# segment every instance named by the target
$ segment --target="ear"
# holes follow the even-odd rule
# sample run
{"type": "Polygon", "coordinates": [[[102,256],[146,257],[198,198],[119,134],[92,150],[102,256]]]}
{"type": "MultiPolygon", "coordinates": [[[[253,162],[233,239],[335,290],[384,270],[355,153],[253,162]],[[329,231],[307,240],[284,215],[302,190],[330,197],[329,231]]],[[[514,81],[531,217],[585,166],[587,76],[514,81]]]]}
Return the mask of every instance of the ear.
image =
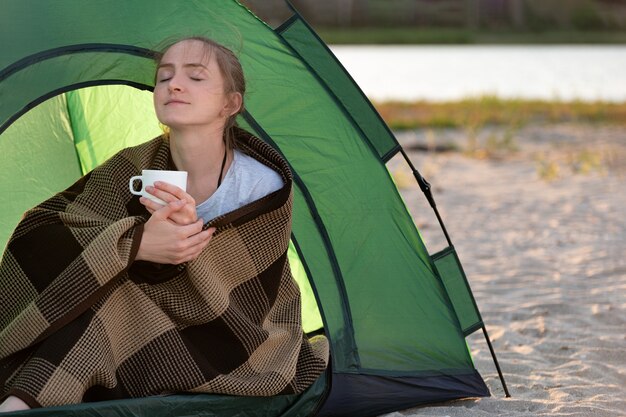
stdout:
{"type": "Polygon", "coordinates": [[[234,92],[229,94],[228,101],[223,110],[225,117],[229,117],[239,112],[241,108],[243,100],[242,94],[238,92],[234,92]]]}

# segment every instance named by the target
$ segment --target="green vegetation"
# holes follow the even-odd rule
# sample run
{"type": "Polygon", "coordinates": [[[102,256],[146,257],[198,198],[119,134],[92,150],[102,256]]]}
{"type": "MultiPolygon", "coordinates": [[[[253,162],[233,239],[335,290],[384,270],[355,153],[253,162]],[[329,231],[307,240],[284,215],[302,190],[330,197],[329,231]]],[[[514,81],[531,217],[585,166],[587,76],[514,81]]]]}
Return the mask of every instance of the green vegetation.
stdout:
{"type": "MultiPolygon", "coordinates": [[[[469,44],[622,44],[626,43],[626,31],[611,31],[591,29],[585,30],[561,30],[557,31],[545,30],[524,32],[520,31],[474,31],[465,29],[413,28],[408,27],[390,28],[315,28],[321,38],[328,44],[469,44]]],[[[591,25],[591,23],[580,23],[586,25],[591,25]]]]}
{"type": "Polygon", "coordinates": [[[538,177],[546,181],[554,181],[568,174],[583,175],[594,173],[605,174],[609,171],[623,169],[623,165],[617,166],[613,166],[611,156],[615,150],[610,148],[600,149],[583,148],[581,149],[572,148],[561,152],[543,152],[535,154],[534,157],[538,177]]]}
{"type": "Polygon", "coordinates": [[[479,140],[479,128],[475,126],[470,127],[465,129],[466,137],[466,143],[464,147],[464,153],[469,156],[482,159],[487,158],[493,159],[498,158],[515,153],[519,150],[515,136],[519,127],[516,125],[510,125],[502,132],[493,132],[489,133],[484,141],[479,140]]]}
{"type": "MultiPolygon", "coordinates": [[[[516,154],[520,151],[519,132],[522,127],[531,123],[548,123],[571,122],[597,124],[610,124],[626,127],[626,103],[569,101],[509,100],[486,96],[477,98],[446,102],[384,102],[373,103],[386,122],[393,130],[412,129],[426,129],[428,149],[442,149],[458,151],[469,157],[481,159],[502,159],[516,154]],[[436,136],[437,128],[450,128],[459,129],[463,134],[465,140],[461,143],[438,143],[436,136]]],[[[591,146],[575,146],[533,154],[538,177],[547,181],[556,180],[569,173],[575,174],[604,173],[608,171],[623,172],[626,155],[621,147],[605,146],[598,149],[591,146]]]]}
{"type": "Polygon", "coordinates": [[[549,158],[546,154],[538,154],[535,159],[537,174],[540,179],[547,181],[553,181],[559,179],[561,175],[561,170],[560,166],[558,162],[554,160],[549,158]]]}
{"type": "Polygon", "coordinates": [[[568,101],[554,101],[502,99],[495,97],[487,96],[448,102],[428,102],[424,101],[410,102],[382,102],[373,103],[385,121],[392,129],[397,130],[429,127],[434,128],[448,127],[461,128],[471,131],[477,130],[486,125],[500,125],[507,126],[514,130],[531,122],[566,122],[573,121],[580,122],[626,124],[626,103],[568,101]]]}

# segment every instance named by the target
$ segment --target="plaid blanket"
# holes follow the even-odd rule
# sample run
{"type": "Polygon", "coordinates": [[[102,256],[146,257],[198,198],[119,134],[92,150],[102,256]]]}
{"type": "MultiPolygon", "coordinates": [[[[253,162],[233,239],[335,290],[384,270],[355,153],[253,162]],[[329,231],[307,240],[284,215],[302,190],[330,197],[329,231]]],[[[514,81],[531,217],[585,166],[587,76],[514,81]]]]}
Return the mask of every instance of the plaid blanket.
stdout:
{"type": "Polygon", "coordinates": [[[167,140],[161,137],[144,144],[124,150],[62,192],[27,212],[11,237],[0,265],[0,386],[2,395],[15,394],[34,407],[182,392],[201,392],[253,396],[267,396],[302,392],[323,372],[328,360],[328,343],[324,337],[307,338],[302,332],[299,290],[291,275],[286,254],[291,231],[292,178],[288,165],[274,149],[241,129],[237,133],[241,150],[282,174],[285,187],[261,199],[211,221],[205,228],[217,227],[212,240],[197,259],[182,265],[164,265],[134,260],[149,213],[128,190],[128,179],[143,169],[173,169],[167,140]]]}

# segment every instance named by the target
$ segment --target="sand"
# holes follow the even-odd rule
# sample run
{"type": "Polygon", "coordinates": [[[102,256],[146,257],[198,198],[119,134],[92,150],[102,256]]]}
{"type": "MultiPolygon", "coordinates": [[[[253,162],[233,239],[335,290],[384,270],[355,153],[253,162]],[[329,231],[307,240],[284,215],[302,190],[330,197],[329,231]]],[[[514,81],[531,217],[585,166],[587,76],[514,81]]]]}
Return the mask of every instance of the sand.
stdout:
{"type": "MultiPolygon", "coordinates": [[[[386,414],[386,417],[415,416],[626,416],[626,131],[623,127],[560,124],[524,127],[512,133],[500,128],[484,129],[475,139],[484,148],[469,155],[462,151],[468,147],[468,133],[459,130],[417,131],[398,133],[398,137],[416,166],[432,185],[439,209],[465,269],[513,398],[505,397],[482,332],[473,333],[468,340],[476,366],[492,393],[490,398],[460,400],[386,414]],[[422,151],[434,144],[454,151],[422,151]]],[[[388,164],[431,252],[444,248],[444,238],[429,207],[401,160],[395,158],[388,164]]]]}

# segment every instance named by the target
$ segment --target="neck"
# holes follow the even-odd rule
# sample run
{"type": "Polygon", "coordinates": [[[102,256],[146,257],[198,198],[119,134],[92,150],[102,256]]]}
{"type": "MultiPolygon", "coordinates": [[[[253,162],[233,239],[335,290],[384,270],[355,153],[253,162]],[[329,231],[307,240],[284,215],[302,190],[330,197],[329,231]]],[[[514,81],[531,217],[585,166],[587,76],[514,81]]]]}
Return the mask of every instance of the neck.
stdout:
{"type": "Polygon", "coordinates": [[[220,175],[225,176],[232,160],[232,151],[227,152],[227,161],[222,171],[222,165],[226,148],[223,138],[223,129],[217,129],[210,131],[188,130],[184,131],[176,130],[170,130],[170,147],[173,161],[177,168],[188,172],[187,193],[193,197],[197,204],[202,202],[215,192],[220,175]]]}

